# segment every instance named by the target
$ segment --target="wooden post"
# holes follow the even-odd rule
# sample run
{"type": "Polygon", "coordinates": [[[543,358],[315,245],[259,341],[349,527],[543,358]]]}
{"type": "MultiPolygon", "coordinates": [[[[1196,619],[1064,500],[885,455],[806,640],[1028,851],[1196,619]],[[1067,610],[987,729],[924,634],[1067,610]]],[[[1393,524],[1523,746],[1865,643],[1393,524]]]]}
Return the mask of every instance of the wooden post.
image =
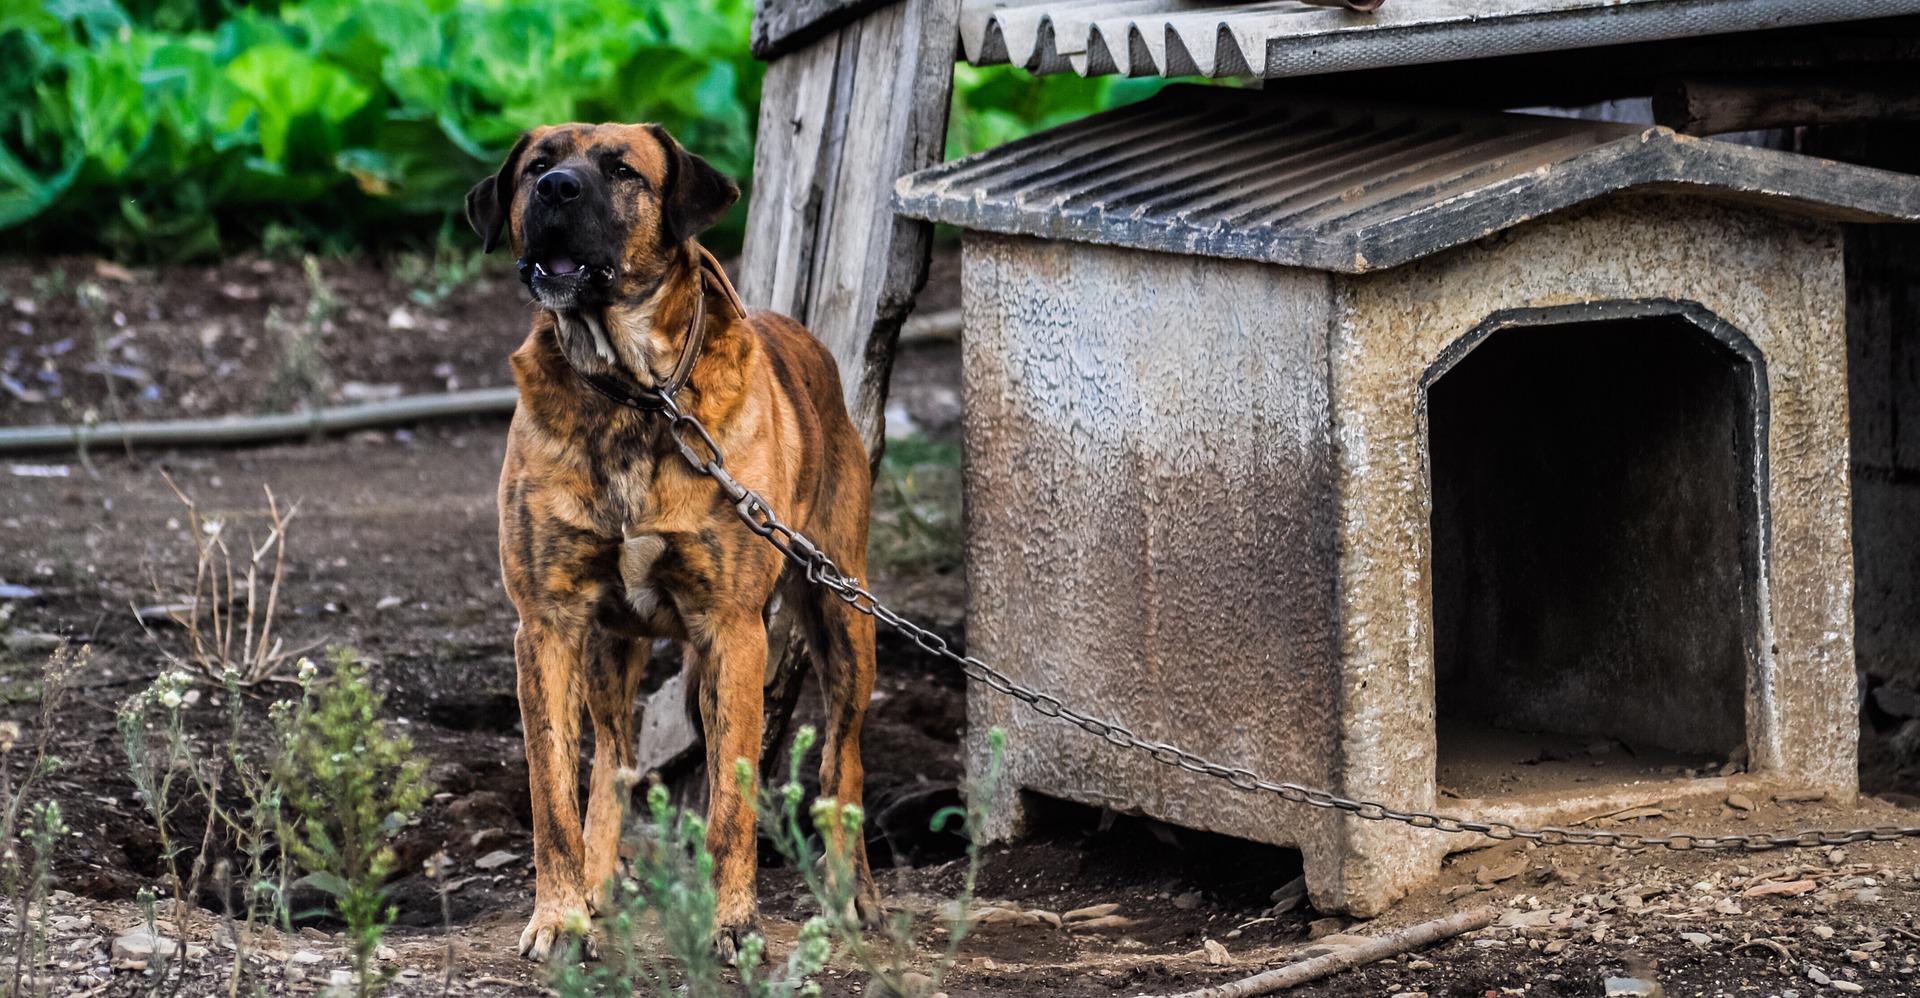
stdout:
{"type": "MultiPolygon", "coordinates": [[[[932,225],[895,216],[890,203],[896,178],[938,162],[943,154],[957,38],[958,0],[900,0],[826,33],[774,60],[765,73],[753,186],[739,288],[748,304],[789,314],[803,322],[833,350],[856,425],[876,459],[885,439],[883,409],[895,337],[925,279],[932,225]]],[[[781,50],[783,39],[756,37],[756,49],[781,50]]],[[[818,0],[823,16],[846,5],[818,0]]],[[[763,0],[763,8],[796,5],[763,0]]]]}
{"type": "MultiPolygon", "coordinates": [[[[754,23],[753,52],[771,60],[764,79],[749,217],[738,288],[749,307],[768,308],[803,321],[830,349],[837,361],[850,413],[876,467],[884,445],[884,407],[896,338],[926,277],[933,226],[896,216],[890,203],[896,178],[939,162],[943,154],[958,34],[958,0],[759,0],[754,23]]],[[[769,714],[762,769],[777,758],[806,667],[798,633],[781,618],[770,624],[769,714]]],[[[683,753],[691,743],[659,746],[638,762],[644,771],[683,753]]],[[[683,707],[656,694],[646,710],[680,711],[683,707]]]]}

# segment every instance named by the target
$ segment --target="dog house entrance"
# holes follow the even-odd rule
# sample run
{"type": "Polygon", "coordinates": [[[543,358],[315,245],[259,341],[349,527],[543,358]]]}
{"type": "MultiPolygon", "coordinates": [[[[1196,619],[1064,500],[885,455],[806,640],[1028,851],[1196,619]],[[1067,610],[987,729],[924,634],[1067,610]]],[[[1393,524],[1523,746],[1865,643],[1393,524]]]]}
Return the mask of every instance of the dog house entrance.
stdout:
{"type": "Polygon", "coordinates": [[[1505,327],[1488,334],[1429,385],[1427,396],[1432,498],[1432,583],[1440,785],[1465,797],[1486,797],[1596,789],[1605,784],[1714,773],[1744,741],[1748,674],[1758,640],[1759,490],[1755,363],[1732,345],[1678,314],[1505,327]]]}

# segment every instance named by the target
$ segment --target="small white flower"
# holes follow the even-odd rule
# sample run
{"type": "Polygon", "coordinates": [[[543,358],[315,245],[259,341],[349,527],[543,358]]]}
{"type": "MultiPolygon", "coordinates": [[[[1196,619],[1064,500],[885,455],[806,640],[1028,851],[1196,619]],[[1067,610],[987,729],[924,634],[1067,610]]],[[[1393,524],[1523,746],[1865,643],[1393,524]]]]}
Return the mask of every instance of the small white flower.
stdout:
{"type": "Polygon", "coordinates": [[[161,694],[159,698],[161,704],[168,709],[176,709],[180,707],[184,699],[179,691],[172,689],[168,689],[161,694]]]}
{"type": "Polygon", "coordinates": [[[297,662],[299,680],[304,681],[310,680],[318,674],[318,667],[310,658],[303,656],[297,662]]]}

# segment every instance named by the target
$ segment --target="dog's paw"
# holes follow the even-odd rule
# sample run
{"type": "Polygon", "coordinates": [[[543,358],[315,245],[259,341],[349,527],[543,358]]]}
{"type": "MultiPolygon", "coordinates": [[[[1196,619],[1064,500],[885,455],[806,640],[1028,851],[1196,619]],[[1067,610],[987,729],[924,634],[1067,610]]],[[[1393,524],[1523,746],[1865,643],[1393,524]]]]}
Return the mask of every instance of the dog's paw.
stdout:
{"type": "Polygon", "coordinates": [[[886,923],[887,910],[875,885],[868,881],[856,895],[854,901],[855,912],[864,928],[879,929],[886,923]]]}
{"type": "Polygon", "coordinates": [[[546,962],[570,935],[584,941],[584,955],[591,959],[597,955],[597,948],[591,930],[590,921],[584,906],[537,905],[520,939],[519,947],[522,957],[537,962],[546,962]]]}
{"type": "Polygon", "coordinates": [[[737,967],[742,944],[747,937],[760,932],[756,919],[747,921],[727,924],[716,930],[713,941],[713,949],[718,960],[725,965],[737,967]]]}

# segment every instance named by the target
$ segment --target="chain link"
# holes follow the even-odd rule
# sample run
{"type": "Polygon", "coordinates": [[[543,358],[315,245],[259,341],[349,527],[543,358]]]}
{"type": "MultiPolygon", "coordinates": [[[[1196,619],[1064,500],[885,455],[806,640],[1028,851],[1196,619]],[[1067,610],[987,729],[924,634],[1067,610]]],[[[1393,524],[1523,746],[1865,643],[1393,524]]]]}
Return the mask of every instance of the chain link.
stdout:
{"type": "Polygon", "coordinates": [[[1145,739],[1123,725],[1085,714],[1062,703],[1057,697],[1022,685],[978,658],[954,652],[946,640],[884,605],[859,581],[841,572],[829,556],[782,520],[762,496],[740,484],[725,469],[721,451],[703,424],[669,397],[661,413],[669,418],[669,432],[690,468],[716,482],[748,529],[763,537],[805,572],[807,578],[858,610],[894,627],[926,652],[956,664],[969,679],[1023,703],[1042,716],[1064,720],[1116,746],[1141,751],[1158,763],[1224,781],[1239,790],[1271,794],[1293,804],[1343,812],[1367,820],[1393,822],[1449,833],[1475,833],[1497,840],[1527,840],[1542,844],[1684,851],[1738,849],[1748,851],[1835,846],[1861,842],[1920,838],[1920,827],[1908,826],[1716,835],[1656,835],[1552,826],[1524,827],[1501,821],[1477,821],[1425,811],[1397,809],[1381,803],[1350,798],[1294,783],[1269,781],[1244,768],[1223,765],[1169,743],[1145,739]]]}

